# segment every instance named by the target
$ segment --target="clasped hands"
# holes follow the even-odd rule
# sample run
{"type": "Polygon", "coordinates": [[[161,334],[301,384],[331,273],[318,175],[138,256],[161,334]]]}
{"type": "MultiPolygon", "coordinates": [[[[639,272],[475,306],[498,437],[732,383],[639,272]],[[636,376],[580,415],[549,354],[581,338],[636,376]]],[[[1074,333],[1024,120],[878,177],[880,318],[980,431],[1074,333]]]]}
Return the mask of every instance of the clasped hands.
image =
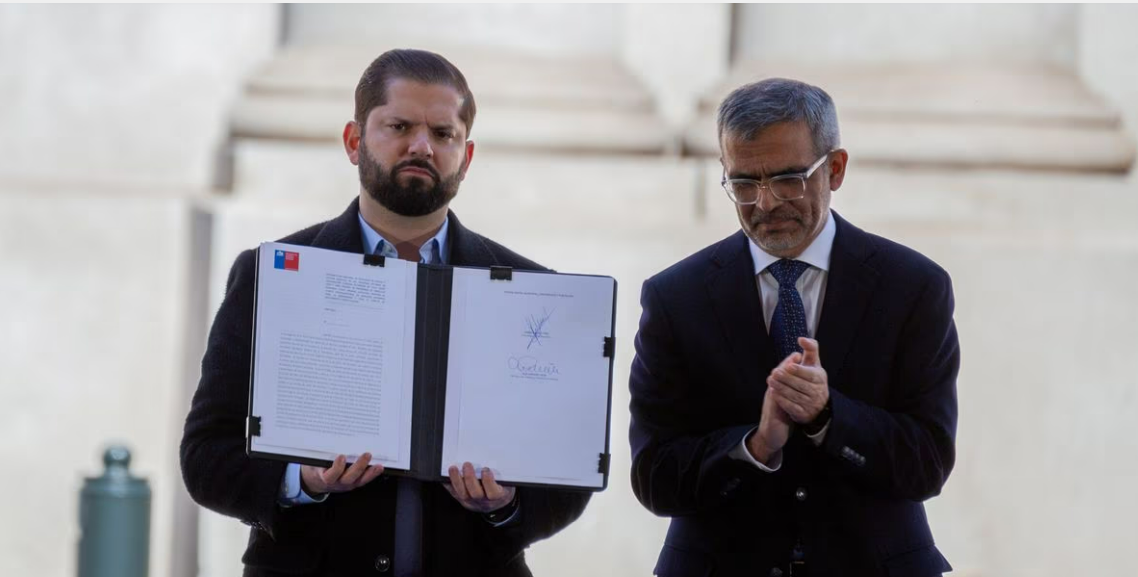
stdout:
{"type": "MultiPolygon", "coordinates": [[[[452,465],[449,469],[450,483],[443,486],[466,510],[481,513],[490,513],[508,505],[513,501],[516,491],[515,487],[504,487],[496,482],[493,472],[487,468],[483,468],[481,480],[477,478],[473,465],[467,461],[461,468],[452,465]]],[[[371,453],[364,453],[349,467],[345,455],[338,455],[330,468],[323,468],[305,465],[301,465],[301,479],[305,492],[309,494],[338,493],[350,491],[366,485],[381,475],[384,469],[382,464],[370,465],[371,453]]]]}
{"type": "Polygon", "coordinates": [[[821,365],[818,342],[814,339],[799,337],[798,342],[804,353],[792,353],[772,370],[766,381],[768,386],[763,402],[759,427],[747,440],[747,447],[753,457],[764,464],[769,464],[787,442],[794,426],[810,423],[819,415],[829,400],[828,375],[821,365]]]}

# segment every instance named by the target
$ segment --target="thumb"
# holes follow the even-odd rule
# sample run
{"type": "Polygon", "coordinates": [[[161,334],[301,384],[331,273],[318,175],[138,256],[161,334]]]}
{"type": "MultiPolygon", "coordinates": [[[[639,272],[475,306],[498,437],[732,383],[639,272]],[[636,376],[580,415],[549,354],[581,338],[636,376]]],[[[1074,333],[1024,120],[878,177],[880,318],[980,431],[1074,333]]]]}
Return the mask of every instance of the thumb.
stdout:
{"type": "Polygon", "coordinates": [[[799,337],[798,344],[803,348],[803,360],[801,364],[806,366],[821,367],[819,345],[816,340],[803,337],[799,337]]]}

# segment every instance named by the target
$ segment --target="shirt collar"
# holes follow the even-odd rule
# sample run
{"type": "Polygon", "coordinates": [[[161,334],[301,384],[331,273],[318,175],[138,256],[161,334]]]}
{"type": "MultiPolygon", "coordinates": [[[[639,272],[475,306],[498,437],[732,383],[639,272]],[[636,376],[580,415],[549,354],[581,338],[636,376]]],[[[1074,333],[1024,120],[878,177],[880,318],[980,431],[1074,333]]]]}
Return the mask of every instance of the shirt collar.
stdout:
{"type": "MultiPolygon", "coordinates": [[[[806,263],[828,273],[834,239],[836,235],[836,225],[832,212],[827,211],[827,221],[821,232],[802,253],[795,259],[806,263]]],[[[756,275],[781,258],[764,252],[753,240],[748,239],[748,245],[755,267],[756,275]]]]}
{"type": "MultiPolygon", "coordinates": [[[[448,257],[447,245],[449,225],[449,215],[437,233],[420,247],[420,262],[431,264],[446,264],[448,257]]],[[[393,245],[377,232],[363,219],[362,214],[358,214],[363,240],[363,249],[365,254],[381,254],[386,257],[398,258],[398,254],[393,245]]]]}

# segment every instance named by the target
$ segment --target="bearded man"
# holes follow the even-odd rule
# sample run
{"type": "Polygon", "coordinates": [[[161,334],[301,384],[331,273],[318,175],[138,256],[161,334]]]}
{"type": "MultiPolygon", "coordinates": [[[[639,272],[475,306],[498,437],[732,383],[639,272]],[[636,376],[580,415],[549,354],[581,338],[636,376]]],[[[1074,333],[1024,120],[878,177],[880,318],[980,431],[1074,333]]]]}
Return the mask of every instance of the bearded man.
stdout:
{"type": "MultiPolygon", "coordinates": [[[[581,515],[589,498],[589,493],[501,486],[486,469],[479,479],[470,463],[451,467],[449,484],[392,478],[365,453],[349,465],[342,454],[327,468],[248,458],[244,450],[254,306],[255,252],[249,249],[237,257],[228,278],[226,296],[216,316],[202,363],[202,375],[187,418],[181,448],[182,475],[190,494],[199,504],[252,526],[244,561],[244,576],[356,576],[386,574],[408,577],[426,575],[529,576],[523,551],[531,542],[553,535],[581,515]]],[[[475,146],[469,138],[476,110],[474,98],[461,72],[439,54],[416,50],[393,50],[380,55],[364,72],[355,91],[355,118],[346,124],[342,137],[348,160],[359,167],[359,195],[340,216],[285,237],[278,242],[437,264],[484,267],[497,265],[526,270],[547,269],[464,227],[448,208],[470,166],[475,146]]]]}

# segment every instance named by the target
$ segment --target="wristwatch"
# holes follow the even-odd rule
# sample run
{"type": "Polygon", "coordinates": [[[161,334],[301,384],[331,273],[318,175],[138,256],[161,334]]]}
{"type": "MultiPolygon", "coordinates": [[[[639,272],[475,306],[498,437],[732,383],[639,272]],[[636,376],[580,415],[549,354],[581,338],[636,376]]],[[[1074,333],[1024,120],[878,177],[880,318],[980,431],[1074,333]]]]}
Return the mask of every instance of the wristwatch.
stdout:
{"type": "Polygon", "coordinates": [[[812,421],[802,426],[802,430],[806,435],[811,436],[819,434],[831,420],[832,414],[831,401],[828,399],[824,407],[812,421]]]}
{"type": "Polygon", "coordinates": [[[519,506],[519,493],[516,491],[514,497],[509,504],[495,511],[487,513],[483,513],[484,520],[495,526],[499,526],[512,518],[518,510],[519,506]]]}

